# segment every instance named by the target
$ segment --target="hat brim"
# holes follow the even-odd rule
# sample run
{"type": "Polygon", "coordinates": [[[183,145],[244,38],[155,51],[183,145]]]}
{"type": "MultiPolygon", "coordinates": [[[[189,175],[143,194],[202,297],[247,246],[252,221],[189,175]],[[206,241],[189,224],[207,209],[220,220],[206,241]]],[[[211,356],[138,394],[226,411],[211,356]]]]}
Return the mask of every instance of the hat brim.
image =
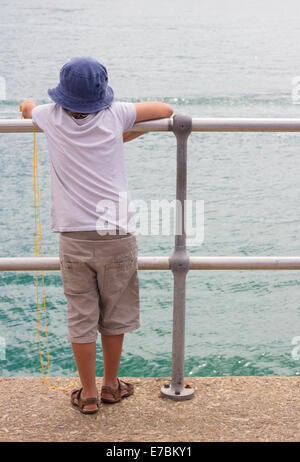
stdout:
{"type": "Polygon", "coordinates": [[[97,112],[108,107],[112,104],[114,98],[114,94],[113,89],[109,86],[107,86],[105,96],[100,100],[92,101],[84,100],[80,98],[67,95],[63,94],[60,88],[60,84],[57,87],[52,89],[48,89],[48,94],[53,101],[66,109],[71,110],[75,112],[86,113],[92,113],[97,112]]]}

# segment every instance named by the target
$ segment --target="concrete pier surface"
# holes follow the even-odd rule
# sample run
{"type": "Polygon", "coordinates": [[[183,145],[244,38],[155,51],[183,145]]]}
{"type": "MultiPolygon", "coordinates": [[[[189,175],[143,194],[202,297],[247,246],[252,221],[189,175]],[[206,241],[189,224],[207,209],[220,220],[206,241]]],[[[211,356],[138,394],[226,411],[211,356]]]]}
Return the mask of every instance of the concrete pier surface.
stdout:
{"type": "MultiPolygon", "coordinates": [[[[300,377],[254,377],[186,378],[185,383],[195,388],[195,395],[192,400],[177,402],[161,397],[159,388],[171,380],[167,378],[123,378],[135,383],[135,394],[115,404],[101,404],[99,412],[93,415],[83,415],[70,404],[70,390],[58,391],[48,388],[41,378],[0,378],[0,442],[60,441],[137,442],[152,442],[251,441],[300,441],[300,377]]],[[[72,383],[72,378],[53,378],[47,379],[53,386],[64,387],[72,383]]],[[[97,384],[100,390],[102,378],[97,378],[97,384]]]]}

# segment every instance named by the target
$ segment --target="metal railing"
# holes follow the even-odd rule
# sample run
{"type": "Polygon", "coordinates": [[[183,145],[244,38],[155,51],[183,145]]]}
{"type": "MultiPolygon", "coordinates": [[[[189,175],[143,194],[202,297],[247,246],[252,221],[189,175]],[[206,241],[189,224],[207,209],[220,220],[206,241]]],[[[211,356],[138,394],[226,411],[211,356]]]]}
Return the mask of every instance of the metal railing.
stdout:
{"type": "MultiPolygon", "coordinates": [[[[189,270],[300,270],[300,257],[275,256],[271,257],[258,256],[252,257],[230,257],[207,256],[189,257],[186,250],[186,238],[184,225],[186,192],[187,188],[187,142],[191,131],[206,132],[300,132],[300,119],[286,118],[193,118],[179,114],[172,118],[138,123],[133,126],[132,131],[171,131],[175,134],[177,141],[177,162],[176,203],[181,205],[181,213],[176,213],[175,234],[175,245],[173,254],[169,257],[138,257],[138,270],[171,270],[174,278],[173,299],[173,332],[172,355],[172,380],[170,385],[166,384],[161,390],[163,396],[176,400],[190,399],[194,394],[194,388],[184,387],[184,354],[185,332],[185,305],[186,275],[189,270]],[[184,232],[176,234],[176,230],[184,232]]],[[[60,270],[59,259],[55,257],[40,257],[28,258],[0,258],[0,271],[9,271],[60,270]]],[[[31,120],[20,120],[0,119],[0,133],[27,132],[33,132],[33,125],[31,120]]],[[[39,129],[35,131],[43,131],[39,129]]]]}

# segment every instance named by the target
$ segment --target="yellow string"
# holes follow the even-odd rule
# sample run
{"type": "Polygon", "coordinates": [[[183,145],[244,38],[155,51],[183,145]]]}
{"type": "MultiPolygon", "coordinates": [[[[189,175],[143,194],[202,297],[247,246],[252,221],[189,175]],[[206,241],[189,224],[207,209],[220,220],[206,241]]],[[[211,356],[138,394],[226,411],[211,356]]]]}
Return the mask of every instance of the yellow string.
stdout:
{"type": "MultiPolygon", "coordinates": [[[[42,243],[41,223],[40,210],[40,201],[39,192],[38,171],[37,150],[36,135],[35,126],[33,123],[34,145],[33,156],[34,178],[34,205],[35,227],[35,238],[36,258],[38,255],[38,244],[37,240],[38,236],[37,223],[37,216],[38,214],[39,228],[40,250],[40,255],[43,256],[42,243]]],[[[75,384],[78,371],[77,370],[75,374],[74,381],[71,385],[63,388],[55,387],[48,383],[44,373],[44,368],[42,355],[41,351],[40,330],[40,314],[39,301],[38,282],[39,278],[38,275],[38,271],[36,271],[36,284],[37,306],[38,339],[39,345],[39,351],[40,361],[42,369],[43,379],[46,385],[51,388],[57,390],[65,390],[74,386],[75,384]]],[[[43,302],[44,304],[45,329],[46,335],[47,355],[48,367],[48,375],[50,378],[50,367],[49,350],[48,343],[47,320],[46,306],[45,295],[44,272],[42,271],[43,302]]]]}

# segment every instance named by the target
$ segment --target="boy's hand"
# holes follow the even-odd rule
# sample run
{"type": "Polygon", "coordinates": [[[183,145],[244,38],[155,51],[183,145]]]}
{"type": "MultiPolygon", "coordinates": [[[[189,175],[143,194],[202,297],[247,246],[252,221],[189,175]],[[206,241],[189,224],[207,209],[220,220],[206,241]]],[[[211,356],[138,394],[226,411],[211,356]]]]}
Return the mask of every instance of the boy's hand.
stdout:
{"type": "Polygon", "coordinates": [[[36,103],[32,100],[24,100],[20,105],[20,112],[22,112],[22,117],[26,119],[31,119],[32,117],[32,110],[36,107],[36,103]]]}

